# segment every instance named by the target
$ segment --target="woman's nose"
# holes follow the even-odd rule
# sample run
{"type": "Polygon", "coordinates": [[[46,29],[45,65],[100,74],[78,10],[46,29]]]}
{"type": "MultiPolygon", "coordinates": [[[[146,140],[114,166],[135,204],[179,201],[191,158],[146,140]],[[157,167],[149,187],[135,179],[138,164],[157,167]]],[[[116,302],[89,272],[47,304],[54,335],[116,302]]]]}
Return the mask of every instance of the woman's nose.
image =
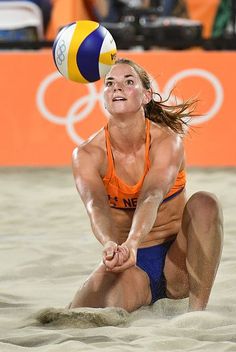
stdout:
{"type": "Polygon", "coordinates": [[[122,84],[118,82],[117,81],[114,85],[114,91],[121,90],[122,90],[122,84]]]}

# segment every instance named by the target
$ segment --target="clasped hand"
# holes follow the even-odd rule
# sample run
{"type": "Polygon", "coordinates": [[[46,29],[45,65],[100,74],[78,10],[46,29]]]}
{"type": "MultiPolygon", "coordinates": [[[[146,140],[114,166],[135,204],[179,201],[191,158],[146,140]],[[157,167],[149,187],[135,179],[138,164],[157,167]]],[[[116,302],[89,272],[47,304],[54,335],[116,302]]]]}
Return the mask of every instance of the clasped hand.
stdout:
{"type": "Polygon", "coordinates": [[[131,247],[125,242],[123,244],[119,245],[112,241],[110,241],[105,244],[103,252],[103,262],[107,268],[108,271],[115,272],[121,272],[135,265],[136,263],[136,251],[135,249],[131,247]]]}

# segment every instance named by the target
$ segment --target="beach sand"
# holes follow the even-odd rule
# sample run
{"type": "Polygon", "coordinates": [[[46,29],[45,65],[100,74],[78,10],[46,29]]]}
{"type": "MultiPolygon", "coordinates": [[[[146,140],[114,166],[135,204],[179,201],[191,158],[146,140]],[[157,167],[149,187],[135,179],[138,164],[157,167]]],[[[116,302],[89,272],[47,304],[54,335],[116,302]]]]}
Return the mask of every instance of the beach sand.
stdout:
{"type": "Polygon", "coordinates": [[[164,351],[236,351],[236,173],[236,169],[188,169],[188,195],[200,190],[214,192],[222,203],[224,213],[225,233],[223,254],[207,310],[203,312],[187,312],[187,300],[174,301],[166,299],[158,301],[152,306],[142,308],[130,314],[121,309],[92,309],[86,308],[67,311],[64,307],[69,303],[76,291],[99,262],[101,258],[101,247],[92,234],[86,212],[77,193],[70,168],[33,169],[29,168],[1,168],[0,173],[1,200],[0,205],[0,279],[1,283],[0,298],[0,352],[36,351],[51,352],[97,351],[101,350],[110,352],[121,351],[164,351]]]}

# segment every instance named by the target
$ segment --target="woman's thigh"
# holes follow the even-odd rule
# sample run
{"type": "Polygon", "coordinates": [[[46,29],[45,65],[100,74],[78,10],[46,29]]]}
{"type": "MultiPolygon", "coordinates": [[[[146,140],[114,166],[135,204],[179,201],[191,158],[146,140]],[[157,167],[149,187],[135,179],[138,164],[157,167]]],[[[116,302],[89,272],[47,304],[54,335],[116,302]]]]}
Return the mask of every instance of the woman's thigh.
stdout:
{"type": "Polygon", "coordinates": [[[186,264],[187,241],[181,229],[180,230],[170,248],[167,253],[165,261],[164,271],[164,275],[166,280],[166,291],[167,297],[175,299],[178,298],[183,298],[187,297],[189,292],[188,275],[186,264]]]}
{"type": "Polygon", "coordinates": [[[107,271],[105,265],[101,264],[88,278],[80,290],[76,294],[71,304],[70,308],[82,307],[86,306],[87,307],[117,307],[125,309],[128,311],[133,311],[144,305],[148,305],[151,301],[151,293],[149,279],[146,273],[136,266],[128,269],[121,273],[114,273],[107,271]]]}
{"type": "Polygon", "coordinates": [[[215,196],[207,192],[200,191],[192,195],[186,204],[183,214],[181,227],[175,240],[169,250],[166,257],[164,272],[167,284],[167,297],[180,298],[188,296],[189,292],[189,277],[186,265],[186,257],[188,257],[189,266],[191,266],[194,258],[199,258],[204,249],[215,246],[212,245],[212,238],[214,239],[219,230],[217,226],[222,223],[221,209],[215,196]]]}

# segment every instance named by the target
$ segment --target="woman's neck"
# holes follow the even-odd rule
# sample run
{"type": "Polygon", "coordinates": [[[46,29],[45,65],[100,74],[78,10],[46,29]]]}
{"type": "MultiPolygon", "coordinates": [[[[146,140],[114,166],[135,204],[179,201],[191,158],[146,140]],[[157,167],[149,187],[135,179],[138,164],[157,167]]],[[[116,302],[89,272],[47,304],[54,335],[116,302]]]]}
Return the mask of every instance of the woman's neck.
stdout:
{"type": "Polygon", "coordinates": [[[118,151],[123,152],[131,152],[137,150],[145,141],[146,136],[145,131],[145,116],[139,116],[137,117],[129,117],[125,119],[120,119],[111,117],[108,126],[110,137],[111,143],[113,147],[118,151]]]}

